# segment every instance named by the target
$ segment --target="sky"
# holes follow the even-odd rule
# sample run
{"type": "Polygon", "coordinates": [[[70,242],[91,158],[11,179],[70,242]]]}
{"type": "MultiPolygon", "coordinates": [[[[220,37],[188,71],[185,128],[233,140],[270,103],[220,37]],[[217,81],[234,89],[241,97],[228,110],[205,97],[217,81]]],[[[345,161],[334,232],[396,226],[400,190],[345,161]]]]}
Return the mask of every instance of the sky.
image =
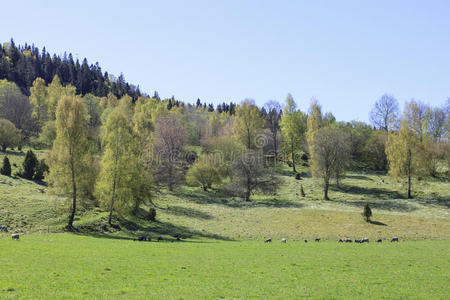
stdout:
{"type": "Polygon", "coordinates": [[[270,100],[277,100],[283,104],[288,93],[292,95],[301,110],[307,111],[312,98],[318,99],[324,111],[332,112],[338,120],[351,120],[368,121],[368,115],[373,103],[385,93],[393,95],[401,105],[413,98],[435,106],[442,105],[450,95],[450,1],[379,0],[335,1],[239,0],[133,1],[8,1],[2,2],[0,10],[0,41],[6,42],[13,38],[16,44],[33,43],[40,48],[44,47],[52,53],[63,54],[65,50],[81,60],[86,57],[90,63],[98,62],[104,71],[117,75],[123,73],[127,81],[136,85],[149,94],[158,91],[161,97],[172,97],[192,103],[198,98],[207,103],[238,102],[251,97],[259,106],[270,100]]]}

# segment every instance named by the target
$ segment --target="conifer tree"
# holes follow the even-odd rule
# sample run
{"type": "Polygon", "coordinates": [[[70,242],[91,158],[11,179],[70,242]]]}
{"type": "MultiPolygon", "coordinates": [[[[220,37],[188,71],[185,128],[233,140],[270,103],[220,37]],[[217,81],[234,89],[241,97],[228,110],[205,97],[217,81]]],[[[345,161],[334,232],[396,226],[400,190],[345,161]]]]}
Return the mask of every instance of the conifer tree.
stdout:
{"type": "Polygon", "coordinates": [[[5,156],[3,161],[3,165],[1,169],[0,170],[0,174],[7,176],[11,176],[11,166],[9,160],[7,156],[5,156]]]}

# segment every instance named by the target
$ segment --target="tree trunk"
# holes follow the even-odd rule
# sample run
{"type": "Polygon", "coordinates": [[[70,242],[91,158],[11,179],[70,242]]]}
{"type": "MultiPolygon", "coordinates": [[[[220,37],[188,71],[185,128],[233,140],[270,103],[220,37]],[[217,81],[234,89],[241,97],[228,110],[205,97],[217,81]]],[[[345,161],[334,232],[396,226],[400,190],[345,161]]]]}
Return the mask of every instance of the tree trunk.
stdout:
{"type": "Polygon", "coordinates": [[[76,196],[77,194],[76,179],[74,167],[73,158],[71,160],[71,165],[72,185],[72,194],[73,198],[72,209],[71,213],[69,217],[68,225],[68,229],[71,230],[73,229],[73,223],[76,210],[76,196]]]}
{"type": "Polygon", "coordinates": [[[246,202],[250,202],[251,186],[250,178],[248,174],[247,175],[247,187],[245,195],[245,200],[246,202]]]}
{"type": "Polygon", "coordinates": [[[408,196],[407,194],[408,199],[410,199],[412,198],[411,191],[411,151],[412,150],[408,149],[408,196]]]}
{"type": "Polygon", "coordinates": [[[328,180],[325,180],[324,187],[324,200],[329,200],[328,193],[329,184],[328,180]]]}
{"type": "Polygon", "coordinates": [[[295,159],[294,146],[292,142],[291,144],[291,152],[292,158],[293,168],[293,172],[296,173],[295,163],[295,159]]]}
{"type": "Polygon", "coordinates": [[[112,225],[112,217],[114,205],[115,199],[115,194],[116,182],[117,172],[115,172],[113,182],[112,192],[112,196],[110,208],[108,220],[108,223],[111,227],[112,225]]]}

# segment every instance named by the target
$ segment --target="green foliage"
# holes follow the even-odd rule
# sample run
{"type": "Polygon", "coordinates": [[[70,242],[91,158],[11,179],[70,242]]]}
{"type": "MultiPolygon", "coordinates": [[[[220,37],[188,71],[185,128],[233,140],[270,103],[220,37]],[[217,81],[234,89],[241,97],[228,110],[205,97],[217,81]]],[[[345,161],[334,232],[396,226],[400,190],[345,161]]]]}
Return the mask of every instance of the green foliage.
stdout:
{"type": "Polygon", "coordinates": [[[0,170],[0,174],[7,176],[11,176],[11,165],[7,156],[5,156],[3,161],[3,165],[1,169],[0,170]]]}
{"type": "Polygon", "coordinates": [[[383,130],[375,130],[372,131],[368,140],[367,140],[363,149],[363,155],[364,159],[373,169],[378,170],[387,170],[387,160],[386,153],[385,149],[388,137],[388,133],[383,130]]]}
{"type": "Polygon", "coordinates": [[[8,147],[12,148],[19,145],[19,143],[21,139],[20,131],[15,127],[13,123],[8,120],[4,119],[0,119],[0,142],[1,152],[5,152],[8,147]]]}
{"type": "Polygon", "coordinates": [[[133,129],[132,124],[128,122],[128,118],[120,107],[116,107],[109,115],[104,128],[103,141],[102,141],[104,152],[102,157],[100,173],[96,186],[96,194],[102,206],[109,211],[109,223],[111,224],[112,216],[113,212],[128,214],[137,209],[141,204],[150,199],[151,193],[151,179],[142,165],[139,160],[141,154],[141,150],[138,138],[133,129]]]}
{"type": "Polygon", "coordinates": [[[217,163],[220,159],[220,157],[213,154],[204,154],[197,159],[193,166],[189,169],[186,176],[186,180],[188,184],[195,186],[201,186],[205,192],[209,188],[211,188],[212,184],[220,183],[221,179],[220,173],[218,169],[217,163]]]}
{"type": "Polygon", "coordinates": [[[302,148],[304,141],[304,136],[306,128],[306,116],[300,111],[296,109],[296,104],[293,99],[291,95],[288,95],[281,119],[280,125],[281,131],[283,137],[284,145],[283,143],[285,152],[291,156],[293,171],[296,172],[295,163],[295,154],[302,148]]]}
{"type": "Polygon", "coordinates": [[[369,205],[369,203],[366,203],[364,207],[363,213],[362,214],[366,221],[366,222],[370,222],[370,218],[372,217],[372,213],[371,209],[369,205]]]}
{"type": "Polygon", "coordinates": [[[48,114],[47,99],[48,95],[46,85],[44,79],[37,77],[33,83],[33,85],[30,89],[30,102],[34,105],[33,112],[33,116],[36,117],[39,126],[42,126],[44,122],[48,120],[48,114]]]}
{"type": "Polygon", "coordinates": [[[257,139],[259,138],[262,131],[264,122],[257,107],[255,106],[253,102],[249,100],[244,100],[241,104],[237,109],[236,113],[236,117],[234,121],[233,132],[234,136],[238,142],[246,148],[255,150],[256,149],[261,148],[257,139]]]}
{"type": "Polygon", "coordinates": [[[56,127],[57,131],[56,138],[49,156],[49,183],[55,193],[72,196],[71,211],[69,216],[68,229],[72,228],[77,205],[77,196],[84,193],[90,194],[89,189],[92,189],[95,174],[91,147],[87,137],[88,127],[88,121],[85,107],[81,98],[70,96],[65,96],[59,101],[56,113],[56,127]]]}

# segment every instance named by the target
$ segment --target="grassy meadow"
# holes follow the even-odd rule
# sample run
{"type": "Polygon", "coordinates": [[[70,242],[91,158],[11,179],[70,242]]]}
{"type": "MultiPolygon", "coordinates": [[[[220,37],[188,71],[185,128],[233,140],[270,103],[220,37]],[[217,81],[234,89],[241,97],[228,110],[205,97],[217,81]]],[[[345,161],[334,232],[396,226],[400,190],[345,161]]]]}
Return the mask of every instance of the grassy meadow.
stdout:
{"type": "Polygon", "coordinates": [[[20,241],[0,239],[1,254],[0,259],[0,298],[50,299],[113,298],[142,299],[147,298],[181,299],[230,298],[246,298],[287,299],[312,298],[331,299],[342,298],[365,299],[449,299],[448,282],[450,274],[449,241],[426,241],[393,243],[343,244],[332,242],[309,243],[297,242],[281,243],[275,240],[272,244],[253,241],[233,242],[192,240],[188,242],[138,242],[120,239],[104,239],[64,234],[26,236],[20,241]]]}
{"type": "MultiPolygon", "coordinates": [[[[61,198],[47,194],[47,186],[14,177],[0,176],[0,224],[10,225],[9,233],[0,233],[0,299],[123,298],[129,299],[158,298],[170,299],[239,298],[296,299],[300,298],[327,299],[353,298],[360,299],[449,299],[448,287],[450,264],[450,185],[447,179],[414,180],[414,199],[406,199],[403,185],[382,174],[349,172],[339,188],[333,187],[330,193],[330,201],[322,200],[320,183],[309,177],[307,168],[301,166],[302,180],[295,180],[287,166],[279,165],[277,171],[283,183],[275,195],[255,195],[250,203],[226,195],[219,189],[207,191],[185,185],[172,192],[164,190],[154,196],[157,213],[156,222],[150,222],[138,216],[120,220],[120,230],[106,226],[107,213],[99,209],[79,210],[74,226],[79,230],[76,234],[62,233],[67,220],[61,198]],[[372,241],[367,244],[337,244],[337,239],[347,237],[352,239],[366,237],[372,241]],[[361,215],[365,202],[371,205],[373,214],[372,223],[366,223],[361,215]],[[152,236],[153,242],[132,241],[139,235],[152,236]],[[10,240],[11,232],[21,232],[21,241],[10,240]],[[387,242],[394,236],[401,238],[399,243],[387,242]],[[300,185],[302,184],[307,197],[300,197],[300,185]],[[272,243],[262,243],[268,237],[274,238],[272,243]],[[373,243],[377,238],[382,238],[384,243],[373,243]],[[322,238],[320,243],[313,242],[313,238],[322,238]],[[159,235],[164,239],[160,242],[154,241],[159,235]],[[280,243],[281,238],[287,238],[287,244],[280,243]],[[175,236],[181,236],[183,241],[177,242],[175,236]]],[[[10,152],[9,156],[17,171],[23,159],[23,154],[10,152]]]]}

